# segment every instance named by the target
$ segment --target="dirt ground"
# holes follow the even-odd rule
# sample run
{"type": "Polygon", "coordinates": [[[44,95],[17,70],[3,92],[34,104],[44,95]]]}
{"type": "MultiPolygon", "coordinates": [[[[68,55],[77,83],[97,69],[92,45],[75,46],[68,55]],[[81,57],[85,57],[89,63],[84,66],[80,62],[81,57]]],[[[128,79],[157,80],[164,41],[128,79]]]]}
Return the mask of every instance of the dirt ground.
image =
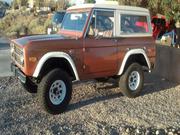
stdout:
{"type": "Polygon", "coordinates": [[[134,99],[130,99],[122,95],[119,89],[110,83],[100,83],[93,80],[81,83],[74,84],[73,89],[74,89],[72,99],[67,111],[65,113],[55,116],[48,114],[42,110],[37,102],[36,94],[31,94],[24,90],[16,78],[12,77],[0,78],[0,135],[11,134],[15,134],[19,135],[24,134],[75,134],[90,134],[88,135],[97,134],[109,134],[113,135],[120,134],[126,135],[131,134],[145,134],[149,135],[154,134],[172,134],[180,134],[180,85],[178,84],[169,82],[152,74],[145,74],[145,83],[143,92],[141,96],[134,99]]]}

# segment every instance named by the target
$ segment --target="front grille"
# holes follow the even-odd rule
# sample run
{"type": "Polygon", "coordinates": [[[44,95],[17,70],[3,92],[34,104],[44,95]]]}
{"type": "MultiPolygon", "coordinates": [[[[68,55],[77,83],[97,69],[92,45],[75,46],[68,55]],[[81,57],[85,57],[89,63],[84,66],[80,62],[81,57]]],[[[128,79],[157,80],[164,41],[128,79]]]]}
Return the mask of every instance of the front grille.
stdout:
{"type": "Polygon", "coordinates": [[[20,46],[15,45],[14,48],[15,53],[20,56],[24,55],[23,54],[23,52],[22,48],[18,47],[20,46]]]}
{"type": "Polygon", "coordinates": [[[11,50],[13,46],[13,50],[12,53],[11,51],[12,59],[22,66],[23,66],[23,61],[22,63],[21,58],[23,55],[23,49],[16,45],[12,45],[11,48],[11,50]]]}

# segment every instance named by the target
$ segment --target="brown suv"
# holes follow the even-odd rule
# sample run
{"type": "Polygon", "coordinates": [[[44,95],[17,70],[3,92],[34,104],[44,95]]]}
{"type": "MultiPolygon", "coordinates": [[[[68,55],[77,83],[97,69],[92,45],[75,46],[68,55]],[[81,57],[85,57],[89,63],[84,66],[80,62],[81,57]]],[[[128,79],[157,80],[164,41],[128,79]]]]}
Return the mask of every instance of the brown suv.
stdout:
{"type": "Polygon", "coordinates": [[[59,33],[55,35],[42,35],[30,36],[12,40],[11,44],[12,70],[22,83],[23,86],[29,91],[38,93],[40,103],[47,112],[54,114],[62,113],[66,108],[71,98],[72,92],[72,82],[81,80],[94,79],[102,81],[111,78],[116,79],[123,94],[129,97],[135,97],[139,95],[142,90],[144,78],[143,71],[151,71],[155,60],[155,44],[152,35],[151,21],[148,9],[136,7],[112,5],[86,4],[85,5],[70,7],[65,14],[59,33]]]}

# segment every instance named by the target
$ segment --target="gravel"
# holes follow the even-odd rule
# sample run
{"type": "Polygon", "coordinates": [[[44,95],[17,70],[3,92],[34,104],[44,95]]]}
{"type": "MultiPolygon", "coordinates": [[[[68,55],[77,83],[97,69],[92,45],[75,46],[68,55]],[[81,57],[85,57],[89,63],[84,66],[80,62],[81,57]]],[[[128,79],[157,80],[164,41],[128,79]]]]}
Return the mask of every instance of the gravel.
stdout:
{"type": "Polygon", "coordinates": [[[110,82],[105,83],[101,83],[93,81],[89,81],[81,83],[77,83],[73,85],[73,93],[72,100],[66,112],[62,114],[53,116],[43,111],[37,103],[36,94],[30,94],[23,89],[17,79],[13,77],[0,78],[0,135],[9,134],[16,134],[20,135],[27,134],[70,134],[75,135],[83,134],[87,135],[98,134],[105,134],[116,135],[120,134],[125,135],[144,135],[142,134],[149,135],[180,135],[180,84],[172,83],[164,79],[158,77],[153,74],[146,74],[145,77],[146,78],[143,92],[141,96],[134,99],[130,99],[122,95],[119,89],[110,82]]]}

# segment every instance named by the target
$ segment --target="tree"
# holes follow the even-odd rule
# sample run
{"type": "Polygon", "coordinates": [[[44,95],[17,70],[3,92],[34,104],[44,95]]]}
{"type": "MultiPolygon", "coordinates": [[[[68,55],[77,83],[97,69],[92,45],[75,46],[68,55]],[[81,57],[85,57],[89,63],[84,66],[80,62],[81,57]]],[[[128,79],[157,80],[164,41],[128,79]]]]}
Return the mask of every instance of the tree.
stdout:
{"type": "Polygon", "coordinates": [[[66,0],[57,0],[56,4],[56,8],[59,10],[65,10],[69,7],[71,6],[69,2],[66,0]]]}
{"type": "Polygon", "coordinates": [[[85,3],[96,3],[96,0],[85,0],[85,3]]]}
{"type": "Polygon", "coordinates": [[[45,0],[35,0],[35,7],[37,8],[38,7],[39,8],[44,6],[45,2],[45,0]]]}
{"type": "Polygon", "coordinates": [[[142,7],[147,8],[148,6],[149,0],[142,0],[140,3],[140,7],[142,7]]]}
{"type": "Polygon", "coordinates": [[[163,0],[163,3],[164,7],[166,10],[165,14],[167,19],[170,20],[174,20],[176,23],[175,27],[177,36],[177,40],[176,42],[177,46],[180,46],[180,9],[179,11],[180,4],[180,0],[175,0],[177,1],[173,0],[163,0]]]}
{"type": "Polygon", "coordinates": [[[57,0],[56,5],[57,9],[62,9],[60,10],[64,9],[65,5],[65,0],[57,0]]]}
{"type": "Polygon", "coordinates": [[[23,6],[27,6],[28,4],[28,0],[13,0],[12,4],[14,9],[17,9],[18,7],[18,9],[22,7],[23,6]]]}
{"type": "Polygon", "coordinates": [[[173,19],[176,21],[180,20],[180,9],[179,11],[180,4],[180,0],[162,0],[163,5],[166,12],[165,13],[166,16],[168,20],[173,19]]]}
{"type": "Polygon", "coordinates": [[[163,4],[163,0],[149,0],[148,2],[148,6],[147,7],[150,11],[152,15],[156,15],[157,13],[162,14],[164,14],[165,9],[163,4]]]}
{"type": "Polygon", "coordinates": [[[20,0],[21,4],[21,6],[27,6],[28,4],[28,0],[20,0]]]}
{"type": "Polygon", "coordinates": [[[18,1],[17,0],[13,0],[12,4],[13,8],[14,9],[18,9],[19,8],[18,1]]]}
{"type": "Polygon", "coordinates": [[[56,6],[56,2],[54,0],[50,0],[48,4],[50,7],[55,7],[56,6]]]}
{"type": "Polygon", "coordinates": [[[5,9],[9,8],[10,5],[6,2],[0,1],[0,8],[4,8],[5,9]]]}

